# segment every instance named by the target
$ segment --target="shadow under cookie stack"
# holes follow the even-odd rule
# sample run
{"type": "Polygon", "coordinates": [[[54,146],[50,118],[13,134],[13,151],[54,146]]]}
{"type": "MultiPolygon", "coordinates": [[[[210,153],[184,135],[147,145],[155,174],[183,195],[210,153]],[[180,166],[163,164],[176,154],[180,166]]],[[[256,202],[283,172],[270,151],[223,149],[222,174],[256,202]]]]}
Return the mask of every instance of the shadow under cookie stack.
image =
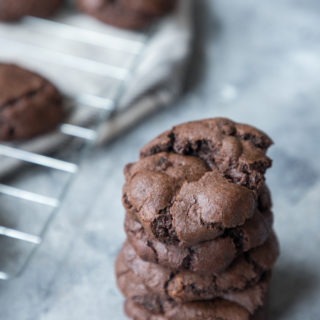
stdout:
{"type": "Polygon", "coordinates": [[[271,161],[265,154],[272,142],[266,134],[250,126],[236,123],[223,117],[187,123],[177,126],[154,139],[142,149],[140,160],[125,167],[126,181],[123,194],[123,202],[126,209],[125,229],[128,237],[117,259],[116,270],[119,287],[126,298],[125,309],[127,315],[133,320],[158,320],[165,319],[180,320],[199,319],[222,320],[267,319],[266,306],[272,268],[279,254],[278,242],[272,229],[273,221],[271,197],[265,182],[265,172],[271,165],[271,161]]]}

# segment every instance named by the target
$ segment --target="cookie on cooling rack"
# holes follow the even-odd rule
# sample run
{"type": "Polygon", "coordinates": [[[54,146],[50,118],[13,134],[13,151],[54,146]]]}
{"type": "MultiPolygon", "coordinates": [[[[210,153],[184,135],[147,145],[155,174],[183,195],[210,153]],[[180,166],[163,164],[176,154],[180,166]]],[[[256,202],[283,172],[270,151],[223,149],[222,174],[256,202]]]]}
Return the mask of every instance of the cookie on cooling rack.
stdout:
{"type": "Polygon", "coordinates": [[[165,14],[169,12],[174,9],[178,1],[174,0],[151,0],[153,1],[147,0],[122,0],[118,2],[122,2],[124,6],[131,10],[149,15],[154,15],[156,16],[165,14]]]}
{"type": "Polygon", "coordinates": [[[121,28],[130,29],[142,29],[148,26],[160,17],[172,11],[176,5],[177,0],[157,0],[153,1],[147,0],[98,0],[94,1],[90,0],[77,0],[77,4],[80,10],[90,15],[91,15],[105,23],[121,28]]]}
{"type": "Polygon", "coordinates": [[[47,17],[55,13],[57,9],[61,6],[64,0],[45,0],[47,1],[39,0],[23,0],[25,1],[17,0],[0,0],[0,20],[6,21],[10,21],[17,20],[25,16],[31,15],[29,16],[47,17]]]}
{"type": "Polygon", "coordinates": [[[40,134],[48,132],[56,128],[64,117],[65,113],[63,106],[63,101],[62,96],[56,88],[47,80],[41,76],[35,73],[12,64],[0,64],[0,140],[5,141],[19,140],[31,138],[40,134]]]}

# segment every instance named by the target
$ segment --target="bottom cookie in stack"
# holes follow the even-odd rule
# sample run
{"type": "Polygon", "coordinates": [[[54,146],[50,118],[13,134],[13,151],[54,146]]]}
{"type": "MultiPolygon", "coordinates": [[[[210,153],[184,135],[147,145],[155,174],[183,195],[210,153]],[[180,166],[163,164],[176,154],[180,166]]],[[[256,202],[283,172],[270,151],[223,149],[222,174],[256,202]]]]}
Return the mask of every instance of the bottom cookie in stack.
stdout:
{"type": "MultiPolygon", "coordinates": [[[[168,317],[167,313],[171,314],[175,310],[198,306],[193,303],[198,300],[201,305],[211,304],[219,298],[233,303],[239,308],[243,308],[249,315],[255,316],[257,311],[264,306],[268,291],[271,269],[278,255],[278,243],[273,233],[268,240],[262,245],[238,257],[229,268],[220,274],[198,274],[193,272],[172,270],[161,266],[157,264],[144,261],[138,257],[132,246],[127,241],[118,257],[116,270],[119,288],[128,300],[128,304],[135,310],[143,309],[145,314],[153,314],[164,317],[164,319],[177,319],[173,317],[168,317]]],[[[244,316],[238,319],[252,319],[244,316]]],[[[183,319],[198,319],[187,317],[183,319]]],[[[141,319],[137,317],[132,319],[141,319]]]]}
{"type": "Polygon", "coordinates": [[[135,302],[131,299],[127,299],[125,305],[125,311],[128,316],[129,317],[134,320],[205,320],[266,320],[266,303],[252,315],[248,311],[236,304],[225,300],[217,299],[213,301],[205,302],[191,302],[177,305],[167,301],[164,304],[163,310],[159,313],[155,313],[151,312],[146,308],[138,303],[135,302]]]}

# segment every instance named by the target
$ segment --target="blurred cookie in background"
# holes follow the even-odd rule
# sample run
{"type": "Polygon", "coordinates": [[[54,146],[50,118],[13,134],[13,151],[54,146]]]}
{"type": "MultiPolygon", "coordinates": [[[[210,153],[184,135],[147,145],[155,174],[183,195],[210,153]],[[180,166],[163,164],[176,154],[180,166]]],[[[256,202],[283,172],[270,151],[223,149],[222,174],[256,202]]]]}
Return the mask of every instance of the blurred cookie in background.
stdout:
{"type": "Polygon", "coordinates": [[[56,12],[60,8],[64,1],[64,0],[20,0],[0,0],[0,20],[5,21],[14,21],[19,19],[25,16],[31,16],[46,17],[50,16],[56,12]]]}
{"type": "Polygon", "coordinates": [[[35,73],[13,64],[0,64],[0,141],[8,141],[26,139],[54,130],[64,118],[65,112],[63,105],[63,100],[62,96],[56,87],[43,77],[35,73]]]}
{"type": "Polygon", "coordinates": [[[147,27],[161,17],[167,14],[173,10],[177,4],[177,0],[157,0],[153,1],[147,0],[77,0],[77,4],[80,10],[107,24],[113,25],[113,26],[126,29],[142,29],[147,27]]]}

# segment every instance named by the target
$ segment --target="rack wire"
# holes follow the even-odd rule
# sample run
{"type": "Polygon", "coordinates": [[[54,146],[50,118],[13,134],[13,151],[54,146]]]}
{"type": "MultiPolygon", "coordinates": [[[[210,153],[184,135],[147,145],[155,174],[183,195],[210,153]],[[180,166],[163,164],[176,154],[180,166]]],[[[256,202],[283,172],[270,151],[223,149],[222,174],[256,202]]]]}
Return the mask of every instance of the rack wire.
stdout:
{"type": "Polygon", "coordinates": [[[0,168],[4,158],[25,164],[28,169],[23,171],[18,179],[0,179],[0,280],[7,280],[19,275],[25,268],[43,239],[52,219],[60,206],[72,180],[79,173],[81,160],[97,139],[100,124],[114,114],[117,109],[121,94],[129,83],[132,73],[139,63],[142,54],[150,35],[117,31],[77,14],[67,14],[55,21],[31,17],[27,17],[17,24],[0,24],[0,60],[19,63],[38,71],[56,83],[64,93],[69,104],[77,112],[82,109],[94,116],[95,121],[86,126],[79,126],[72,123],[63,123],[58,129],[59,134],[69,137],[68,152],[58,152],[54,157],[25,150],[24,144],[0,143],[0,168]]]}

